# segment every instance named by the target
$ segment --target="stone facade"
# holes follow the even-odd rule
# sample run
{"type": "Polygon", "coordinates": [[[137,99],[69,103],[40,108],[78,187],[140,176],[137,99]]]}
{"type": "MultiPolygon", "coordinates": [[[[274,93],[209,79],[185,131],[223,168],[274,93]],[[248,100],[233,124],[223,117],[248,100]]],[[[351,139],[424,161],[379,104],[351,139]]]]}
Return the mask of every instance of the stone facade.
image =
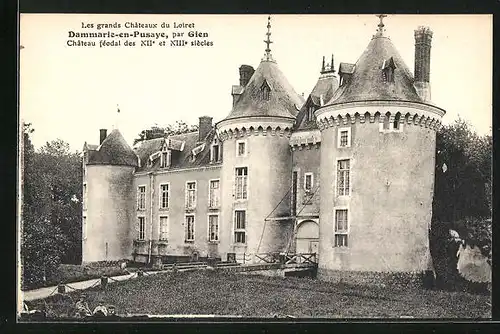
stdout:
{"type": "Polygon", "coordinates": [[[362,277],[362,273],[420,273],[431,269],[428,234],[433,197],[436,133],[446,112],[429,102],[430,38],[426,39],[425,52],[418,51],[418,63],[423,69],[423,80],[416,82],[388,37],[383,22],[356,64],[340,63],[340,87],[333,62],[322,66],[321,74],[310,96],[304,101],[292,88],[272,57],[269,48],[257,69],[244,64],[239,86],[232,86],[233,109],[227,117],[213,126],[209,116],[200,117],[200,132],[157,138],[148,138],[132,149],[126,145],[120,135],[114,132],[97,147],[85,146],[86,219],[87,237],[84,241],[84,261],[124,258],[145,262],[173,259],[226,258],[233,253],[240,259],[246,254],[277,252],[317,252],[319,277],[362,277]],[[217,206],[212,206],[213,181],[217,181],[217,206]],[[168,209],[165,200],[163,184],[168,186],[168,209]],[[427,91],[424,95],[418,82],[425,82],[427,91]],[[115,155],[102,151],[119,148],[115,155]],[[196,204],[188,207],[187,203],[194,200],[196,204]]]}

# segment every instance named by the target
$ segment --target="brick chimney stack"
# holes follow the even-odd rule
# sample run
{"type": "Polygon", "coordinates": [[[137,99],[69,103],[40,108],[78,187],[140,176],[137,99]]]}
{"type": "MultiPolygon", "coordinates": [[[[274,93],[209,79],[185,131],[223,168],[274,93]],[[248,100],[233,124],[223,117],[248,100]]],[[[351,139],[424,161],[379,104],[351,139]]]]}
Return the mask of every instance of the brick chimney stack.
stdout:
{"type": "Polygon", "coordinates": [[[248,83],[250,79],[254,73],[255,72],[253,67],[248,65],[241,65],[239,69],[240,77],[240,85],[241,87],[245,87],[248,83]]]}
{"type": "Polygon", "coordinates": [[[107,136],[107,129],[100,129],[100,138],[99,145],[100,143],[101,145],[107,136]]]}
{"type": "Polygon", "coordinates": [[[198,131],[199,135],[198,142],[203,142],[208,134],[212,129],[213,126],[212,123],[213,118],[209,116],[202,116],[200,117],[199,118],[199,127],[198,131]]]}
{"type": "Polygon", "coordinates": [[[433,32],[427,27],[420,26],[414,33],[415,39],[415,62],[414,71],[415,87],[420,97],[425,101],[430,101],[431,97],[430,86],[430,55],[433,32]]]}

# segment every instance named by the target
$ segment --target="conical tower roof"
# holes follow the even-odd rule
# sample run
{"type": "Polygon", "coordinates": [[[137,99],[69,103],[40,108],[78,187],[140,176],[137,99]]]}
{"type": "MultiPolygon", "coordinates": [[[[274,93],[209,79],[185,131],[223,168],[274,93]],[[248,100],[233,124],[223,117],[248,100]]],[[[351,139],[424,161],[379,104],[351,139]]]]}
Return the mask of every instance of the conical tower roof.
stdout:
{"type": "Polygon", "coordinates": [[[378,32],[373,37],[366,49],[356,63],[355,67],[350,79],[344,82],[328,104],[337,104],[358,101],[383,100],[394,100],[398,101],[423,102],[413,85],[414,81],[413,76],[397,50],[390,39],[384,34],[383,23],[380,23],[378,32]],[[384,68],[394,67],[393,82],[387,82],[384,77],[384,68]]]}
{"type": "Polygon", "coordinates": [[[230,119],[243,117],[264,116],[273,116],[291,118],[295,118],[297,112],[297,108],[300,108],[303,103],[303,99],[296,93],[274,61],[263,60],[258,67],[245,88],[240,98],[226,119],[230,119]],[[268,100],[263,97],[262,90],[265,85],[269,87],[270,91],[268,100]]]}
{"type": "Polygon", "coordinates": [[[118,129],[114,129],[105,139],[100,146],[89,158],[89,164],[113,165],[138,166],[138,159],[132,148],[128,144],[118,129]]]}
{"type": "Polygon", "coordinates": [[[260,64],[250,79],[232,110],[225,120],[237,118],[262,116],[281,117],[294,119],[303,103],[303,98],[297,94],[277,65],[271,54],[270,44],[273,43],[270,39],[271,31],[270,16],[267,25],[268,30],[267,35],[265,55],[260,64]],[[269,94],[262,91],[267,89],[269,94]]]}

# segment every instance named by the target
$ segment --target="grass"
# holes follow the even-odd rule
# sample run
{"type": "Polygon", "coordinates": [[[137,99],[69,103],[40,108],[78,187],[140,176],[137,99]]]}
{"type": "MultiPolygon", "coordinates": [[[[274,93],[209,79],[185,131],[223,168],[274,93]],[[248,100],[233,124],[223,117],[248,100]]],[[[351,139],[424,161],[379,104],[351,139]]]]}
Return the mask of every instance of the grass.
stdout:
{"type": "MultiPolygon", "coordinates": [[[[183,272],[153,275],[111,284],[104,292],[97,287],[86,291],[89,305],[91,309],[95,308],[98,299],[115,306],[117,315],[146,314],[210,314],[252,317],[295,316],[293,317],[354,318],[376,317],[381,318],[399,318],[404,315],[416,318],[491,318],[490,296],[472,294],[461,292],[451,292],[417,289],[396,289],[354,286],[326,282],[305,278],[283,278],[202,271],[204,272],[183,272]]],[[[72,304],[71,299],[56,295],[45,300],[51,309],[57,314],[71,314],[72,304]]],[[[78,292],[70,294],[75,301],[78,296],[78,292]]],[[[44,302],[38,300],[38,307],[43,308],[44,302]]]]}
{"type": "MultiPolygon", "coordinates": [[[[61,264],[55,272],[47,278],[46,282],[41,282],[37,284],[32,284],[23,288],[23,290],[30,290],[50,286],[54,286],[62,282],[69,283],[87,280],[101,277],[102,275],[113,276],[127,274],[125,270],[121,269],[118,265],[113,265],[97,267],[81,265],[61,264]]],[[[127,270],[131,270],[129,267],[127,270]]]]}

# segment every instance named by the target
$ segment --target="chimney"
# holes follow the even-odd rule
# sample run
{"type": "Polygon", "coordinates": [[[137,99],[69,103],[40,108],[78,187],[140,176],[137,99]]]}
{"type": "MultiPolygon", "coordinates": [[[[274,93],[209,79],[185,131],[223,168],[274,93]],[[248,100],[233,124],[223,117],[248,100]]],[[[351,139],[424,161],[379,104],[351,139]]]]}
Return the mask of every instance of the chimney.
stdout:
{"type": "Polygon", "coordinates": [[[99,145],[100,143],[101,145],[107,136],[107,129],[100,129],[100,138],[99,145]]]}
{"type": "Polygon", "coordinates": [[[245,87],[254,73],[255,72],[252,66],[246,65],[241,65],[239,69],[240,77],[240,85],[233,85],[232,88],[231,94],[233,98],[233,107],[235,106],[244,90],[245,87]]]}
{"type": "Polygon", "coordinates": [[[199,117],[199,125],[198,134],[199,132],[198,142],[203,142],[208,134],[212,129],[212,120],[213,118],[209,116],[201,116],[203,117],[199,117]]]}
{"type": "Polygon", "coordinates": [[[430,101],[431,97],[430,86],[430,61],[431,43],[433,34],[429,27],[420,26],[417,30],[414,31],[415,41],[415,56],[414,75],[415,83],[414,85],[420,97],[425,101],[430,101]]]}
{"type": "Polygon", "coordinates": [[[248,83],[250,79],[254,73],[255,72],[253,67],[248,65],[241,65],[239,69],[240,77],[240,85],[241,87],[245,87],[248,83]]]}

